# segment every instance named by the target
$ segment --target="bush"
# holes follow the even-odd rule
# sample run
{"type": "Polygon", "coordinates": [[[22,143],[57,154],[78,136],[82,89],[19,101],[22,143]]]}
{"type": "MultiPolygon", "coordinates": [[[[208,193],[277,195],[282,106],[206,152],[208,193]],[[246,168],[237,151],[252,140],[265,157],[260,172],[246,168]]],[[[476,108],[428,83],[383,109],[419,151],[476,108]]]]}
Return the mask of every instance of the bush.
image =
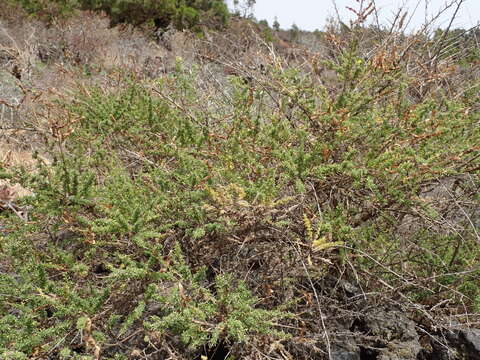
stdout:
{"type": "Polygon", "coordinates": [[[449,211],[426,190],[436,183],[467,212],[479,207],[478,113],[470,109],[478,104],[478,97],[450,97],[438,89],[412,101],[408,88],[419,79],[410,77],[398,52],[385,53],[384,48],[368,61],[361,56],[357,42],[351,41],[325,66],[336,74],[337,87],[330,90],[300,69],[284,67],[276,60],[246,81],[235,75],[216,93],[199,80],[196,68],[186,69],[179,59],[174,70],[160,79],[142,82],[134,77],[115,75],[113,87],[80,85],[72,97],[47,104],[48,133],[44,134],[52,165],[39,164],[37,171],[9,170],[7,176],[33,190],[35,196],[23,199],[21,204],[32,208],[27,223],[7,211],[0,214],[9,231],[0,244],[0,355],[21,358],[69,357],[72,352],[108,359],[123,351],[141,348],[159,358],[178,352],[186,358],[200,358],[204,349],[222,343],[233,347],[238,358],[245,352],[264,354],[275,346],[280,349],[311,345],[303,358],[321,357],[324,338],[318,334],[324,310],[353,322],[364,296],[339,295],[345,278],[357,285],[373,300],[399,304],[417,313],[420,307],[432,320],[438,307],[429,305],[461,301],[463,309],[448,308],[457,320],[465,309],[470,321],[478,310],[480,296],[478,264],[479,254],[475,228],[465,221],[449,222],[449,211]],[[452,191],[447,187],[450,180],[457,186],[452,191]]]}
{"type": "Polygon", "coordinates": [[[150,24],[160,28],[166,28],[171,24],[178,29],[188,29],[199,30],[200,25],[205,25],[213,27],[221,27],[227,24],[229,17],[228,8],[222,0],[187,1],[177,0],[150,0],[146,1],[136,0],[74,0],[70,1],[62,0],[8,0],[14,3],[18,3],[23,6],[26,11],[37,16],[51,20],[56,17],[68,15],[77,9],[103,11],[110,16],[112,26],[122,23],[127,23],[135,25],[150,24]]]}

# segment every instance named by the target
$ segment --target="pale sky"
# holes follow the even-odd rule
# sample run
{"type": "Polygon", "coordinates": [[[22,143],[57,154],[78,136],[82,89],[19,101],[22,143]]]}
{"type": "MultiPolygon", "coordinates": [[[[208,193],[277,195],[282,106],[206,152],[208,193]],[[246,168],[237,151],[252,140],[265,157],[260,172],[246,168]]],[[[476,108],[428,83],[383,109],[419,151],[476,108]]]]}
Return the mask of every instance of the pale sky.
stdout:
{"type": "MultiPolygon", "coordinates": [[[[259,20],[266,19],[271,26],[276,15],[282,29],[289,29],[294,22],[300,29],[310,31],[323,28],[328,17],[336,17],[335,2],[342,21],[348,24],[350,19],[355,18],[352,12],[345,8],[348,6],[357,10],[361,0],[257,0],[254,9],[254,16],[259,20]]],[[[401,7],[409,10],[409,15],[413,14],[408,30],[414,30],[420,28],[425,22],[425,3],[428,3],[427,20],[437,14],[440,9],[444,8],[445,4],[461,0],[373,0],[377,8],[380,22],[384,25],[388,25],[394,17],[394,13],[401,7]]],[[[462,5],[453,24],[453,28],[470,28],[480,23],[480,0],[465,0],[462,5]]],[[[453,6],[439,18],[434,27],[446,28],[456,6],[453,6]]],[[[368,4],[371,0],[363,0],[364,4],[368,4]]],[[[374,16],[370,16],[370,23],[374,20],[374,16]]],[[[227,3],[232,4],[234,0],[227,0],[227,3]]]]}

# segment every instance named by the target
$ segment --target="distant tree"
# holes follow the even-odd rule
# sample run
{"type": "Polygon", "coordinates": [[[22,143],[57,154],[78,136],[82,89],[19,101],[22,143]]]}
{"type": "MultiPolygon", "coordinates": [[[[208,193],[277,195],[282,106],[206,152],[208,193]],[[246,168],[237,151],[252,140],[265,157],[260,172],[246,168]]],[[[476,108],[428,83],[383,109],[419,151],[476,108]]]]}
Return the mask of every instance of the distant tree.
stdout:
{"type": "Polygon", "coordinates": [[[315,29],[313,32],[313,34],[317,40],[319,40],[323,38],[324,34],[325,33],[319,30],[320,29],[315,29]]]}
{"type": "Polygon", "coordinates": [[[273,41],[274,38],[272,30],[269,25],[267,20],[262,20],[257,23],[261,26],[262,35],[263,39],[268,43],[274,42],[273,41]]]}
{"type": "Polygon", "coordinates": [[[265,27],[269,27],[268,21],[264,19],[262,21],[261,19],[258,23],[260,26],[265,27]]]}
{"type": "Polygon", "coordinates": [[[290,36],[291,41],[295,41],[297,40],[300,33],[300,29],[298,27],[295,23],[293,23],[291,29],[289,30],[290,36]]]}
{"type": "Polygon", "coordinates": [[[251,18],[253,15],[253,8],[256,3],[256,0],[234,0],[233,2],[235,11],[238,15],[242,16],[245,18],[251,18]]]}
{"type": "Polygon", "coordinates": [[[278,19],[275,15],[274,21],[272,25],[272,26],[275,31],[279,31],[280,29],[280,22],[279,24],[278,19]]]}
{"type": "MultiPolygon", "coordinates": [[[[210,26],[221,25],[225,25],[228,19],[229,14],[227,6],[223,0],[205,0],[201,1],[191,0],[118,0],[114,1],[108,0],[95,0],[101,3],[100,9],[104,11],[111,16],[113,24],[120,23],[130,23],[137,25],[153,20],[156,26],[164,28],[171,24],[178,29],[193,28],[201,23],[205,23],[210,26]]],[[[78,0],[81,2],[90,0],[78,0]]]]}

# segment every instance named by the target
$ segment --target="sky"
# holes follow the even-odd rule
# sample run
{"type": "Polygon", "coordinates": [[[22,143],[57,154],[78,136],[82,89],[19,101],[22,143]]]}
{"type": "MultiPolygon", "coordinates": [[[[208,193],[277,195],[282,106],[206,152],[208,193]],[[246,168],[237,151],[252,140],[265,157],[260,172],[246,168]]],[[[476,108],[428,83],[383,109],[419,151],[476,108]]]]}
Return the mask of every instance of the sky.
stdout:
{"type": "MultiPolygon", "coordinates": [[[[334,2],[342,21],[348,25],[350,19],[355,19],[355,15],[345,7],[357,9],[361,0],[257,0],[254,9],[254,15],[257,20],[267,20],[271,26],[276,16],[282,29],[290,29],[292,24],[296,24],[300,29],[312,31],[316,29],[322,30],[329,17],[337,17],[334,2]]],[[[378,13],[379,22],[384,25],[390,24],[394,17],[395,11],[402,7],[409,10],[408,18],[412,15],[407,30],[412,31],[419,29],[425,22],[425,14],[430,19],[449,3],[461,0],[373,0],[378,13]],[[426,12],[424,6],[428,4],[426,12]]],[[[453,24],[453,28],[461,28],[468,29],[480,23],[480,0],[464,0],[462,5],[453,24]]],[[[434,27],[446,28],[453,14],[455,6],[453,6],[436,21],[434,27]]],[[[229,5],[233,4],[233,0],[226,0],[229,5]]],[[[372,0],[363,0],[366,5],[372,0]]],[[[246,0],[239,0],[241,4],[246,0]]]]}

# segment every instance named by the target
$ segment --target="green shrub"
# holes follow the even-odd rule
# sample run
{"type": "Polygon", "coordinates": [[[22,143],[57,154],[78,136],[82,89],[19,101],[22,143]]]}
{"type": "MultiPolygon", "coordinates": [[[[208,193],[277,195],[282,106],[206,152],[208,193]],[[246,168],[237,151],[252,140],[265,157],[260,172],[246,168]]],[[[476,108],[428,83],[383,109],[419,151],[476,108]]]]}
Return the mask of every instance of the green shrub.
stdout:
{"type": "Polygon", "coordinates": [[[255,308],[258,300],[253,297],[242,281],[238,282],[230,275],[218,275],[215,279],[214,290],[210,290],[204,287],[205,277],[205,270],[193,275],[177,250],[176,269],[171,272],[169,279],[172,285],[167,292],[152,290],[152,299],[164,305],[164,316],[154,316],[147,320],[146,329],[163,333],[170,332],[179,336],[183,343],[192,348],[197,348],[205,345],[216,346],[220,340],[226,340],[231,343],[247,343],[251,336],[266,335],[285,338],[285,334],[275,329],[277,321],[290,315],[282,312],[255,308]]]}
{"type": "MultiPolygon", "coordinates": [[[[474,267],[480,256],[473,229],[458,236],[443,234],[431,226],[441,219],[436,208],[419,196],[424,185],[442,178],[469,174],[478,187],[479,147],[478,113],[469,110],[476,99],[451,99],[439,92],[414,104],[406,92],[411,81],[400,66],[380,66],[360,58],[355,43],[327,65],[336,72],[341,86],[333,93],[298,69],[266,68],[268,81],[257,84],[233,77],[226,88],[228,103],[200,88],[195,69],[185,69],[179,61],[172,75],[147,83],[123,79],[114,88],[90,87],[78,91],[72,101],[49,105],[58,112],[48,122],[53,134],[48,139],[52,165],[40,165],[36,173],[18,171],[9,175],[34,191],[35,195],[22,201],[31,207],[31,221],[26,224],[16,217],[2,212],[1,218],[12,230],[0,243],[0,292],[4,298],[0,306],[0,354],[12,353],[43,357],[59,351],[68,355],[68,347],[78,339],[91,339],[82,352],[92,354],[96,347],[105,348],[139,331],[145,341],[142,346],[156,348],[170,335],[183,341],[178,351],[190,352],[221,341],[240,344],[265,335],[264,344],[286,339],[277,322],[292,321],[291,332],[300,336],[308,326],[318,336],[318,313],[312,309],[312,282],[319,283],[346,262],[366,291],[378,292],[381,284],[402,294],[402,298],[423,301],[433,294],[447,299],[454,293],[471,311],[479,307],[478,271],[474,267]],[[419,228],[409,234],[409,248],[397,232],[404,215],[416,216],[419,228]],[[242,249],[264,254],[277,261],[249,263],[242,249]],[[225,271],[214,268],[212,257],[239,262],[225,271]],[[435,268],[435,284],[416,287],[405,281],[414,274],[422,281],[430,281],[435,268]],[[279,299],[267,299],[263,289],[274,286],[279,299]],[[276,302],[285,294],[292,294],[281,313],[276,302]],[[62,236],[67,229],[75,235],[62,236]],[[94,331],[88,332],[90,320],[94,331]]],[[[478,205],[478,197],[469,201],[478,205]]]]}
{"type": "Polygon", "coordinates": [[[103,11],[110,16],[112,25],[116,25],[120,23],[129,23],[135,25],[141,25],[147,23],[154,23],[156,27],[165,28],[171,24],[178,29],[190,29],[199,30],[200,24],[215,27],[221,27],[227,24],[229,17],[229,12],[225,3],[221,0],[186,1],[180,0],[150,0],[146,1],[140,0],[8,0],[13,3],[19,3],[29,13],[51,20],[56,17],[68,15],[77,9],[99,11],[103,11]]]}

